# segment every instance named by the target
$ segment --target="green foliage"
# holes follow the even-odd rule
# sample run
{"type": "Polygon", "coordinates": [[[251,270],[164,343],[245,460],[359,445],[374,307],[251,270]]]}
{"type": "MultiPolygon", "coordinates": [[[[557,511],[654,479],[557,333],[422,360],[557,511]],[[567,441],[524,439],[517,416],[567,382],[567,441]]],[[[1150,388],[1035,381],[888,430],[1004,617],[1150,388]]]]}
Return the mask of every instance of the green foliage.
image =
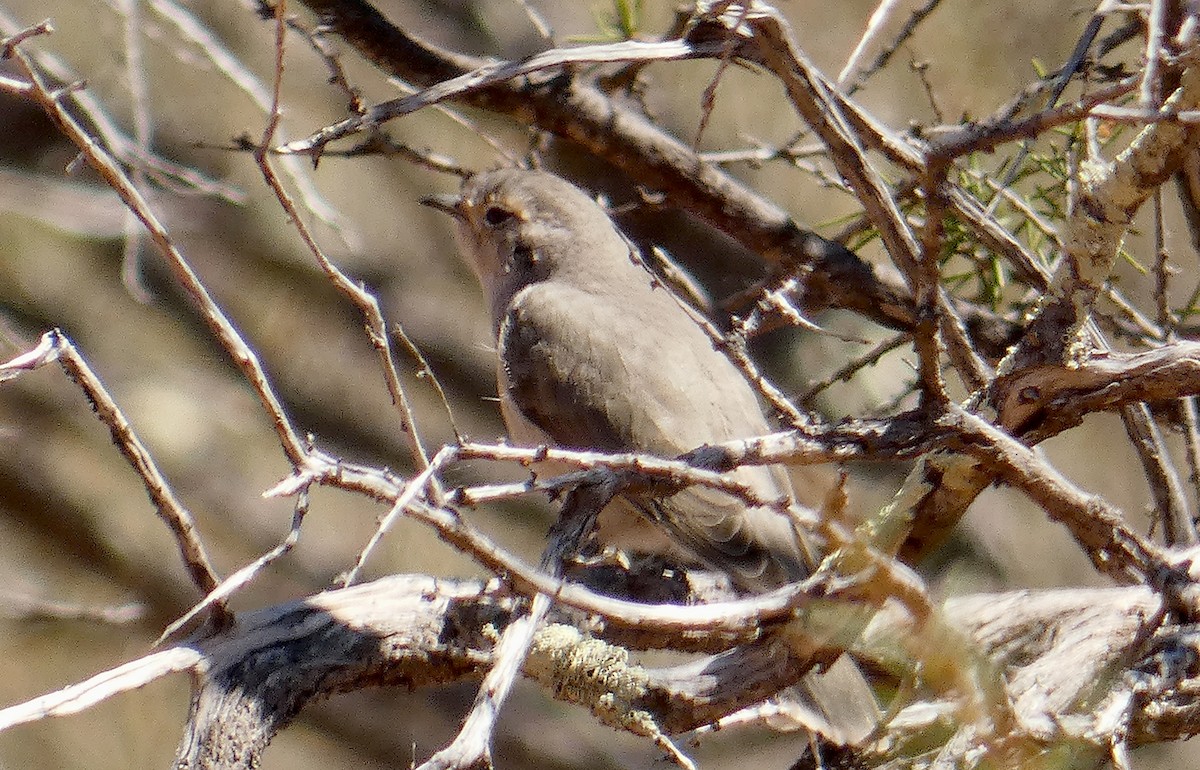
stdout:
{"type": "Polygon", "coordinates": [[[611,0],[611,7],[596,6],[591,10],[597,31],[596,35],[572,37],[571,42],[592,43],[618,42],[636,38],[640,31],[643,18],[643,0],[611,0]]]}

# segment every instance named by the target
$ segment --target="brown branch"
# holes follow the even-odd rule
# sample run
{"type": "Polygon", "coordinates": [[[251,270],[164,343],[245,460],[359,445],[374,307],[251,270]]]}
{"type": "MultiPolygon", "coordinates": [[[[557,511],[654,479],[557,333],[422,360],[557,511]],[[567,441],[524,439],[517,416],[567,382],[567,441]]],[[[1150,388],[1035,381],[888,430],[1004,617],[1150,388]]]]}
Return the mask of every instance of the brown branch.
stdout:
{"type": "MultiPolygon", "coordinates": [[[[207,595],[218,586],[220,578],[208,558],[191,513],[176,495],[127,419],[101,381],[68,338],[58,329],[45,333],[36,349],[0,365],[0,382],[56,361],[78,386],[90,403],[98,418],[110,431],[114,444],[138,475],[160,519],[168,526],[189,576],[200,591],[207,595]]],[[[231,621],[223,603],[216,605],[218,625],[231,621]]]]}
{"type": "Polygon", "coordinates": [[[261,404],[273,422],[283,450],[293,464],[300,465],[306,453],[304,443],[286,416],[281,403],[270,383],[256,353],[249,347],[198,277],[146,200],[111,154],[96,142],[60,103],[64,91],[50,89],[43,81],[31,59],[19,48],[12,48],[12,56],[33,88],[29,95],[61,130],[143,225],[174,276],[193,302],[205,323],[241,371],[258,396],[261,404]]]}
{"type": "MultiPolygon", "coordinates": [[[[24,706],[0,710],[0,727],[72,711],[174,672],[189,670],[200,678],[186,732],[178,753],[179,767],[255,767],[272,736],[312,700],[357,688],[400,685],[413,688],[477,678],[492,659],[495,628],[506,623],[514,610],[507,595],[476,583],[415,576],[395,576],[243,615],[237,629],[185,648],[172,648],[24,706]]],[[[1145,642],[1162,617],[1162,600],[1146,587],[962,597],[948,602],[941,612],[998,672],[1018,718],[1008,738],[1039,744],[1075,730],[1101,727],[1104,708],[1114,698],[1131,697],[1128,724],[1131,742],[1170,740],[1196,731],[1200,707],[1181,698],[1194,686],[1183,655],[1163,659],[1158,651],[1194,647],[1186,632],[1168,630],[1148,648],[1145,642]],[[1119,671],[1154,671],[1155,677],[1122,678],[1119,671]]],[[[584,639],[573,629],[556,625],[539,634],[525,671],[555,697],[586,706],[609,725],[642,734],[650,722],[669,734],[686,730],[758,700],[796,675],[795,661],[757,645],[680,666],[649,670],[631,664],[625,652],[601,641],[584,639]]],[[[899,641],[922,638],[904,613],[883,613],[868,628],[857,656],[885,667],[893,664],[899,641]]],[[[952,705],[939,711],[919,702],[899,714],[886,728],[892,741],[930,729],[929,714],[940,715],[970,729],[972,716],[952,705]]]]}
{"type": "Polygon", "coordinates": [[[1112,410],[1124,405],[1141,401],[1163,401],[1200,394],[1200,343],[1180,341],[1135,354],[1100,350],[1073,366],[1045,365],[1030,367],[1016,373],[998,378],[991,388],[990,399],[997,409],[999,423],[1012,433],[1021,434],[1028,441],[1037,442],[1077,425],[1089,413],[1112,410]]]}
{"type": "Polygon", "coordinates": [[[1119,512],[1102,498],[1084,493],[1035,454],[1033,450],[977,416],[953,408],[943,419],[944,423],[960,431],[966,442],[962,450],[991,466],[990,470],[1010,485],[1024,492],[1053,519],[1065,525],[1099,571],[1121,582],[1143,582],[1162,587],[1177,570],[1159,548],[1130,529],[1119,512]]]}

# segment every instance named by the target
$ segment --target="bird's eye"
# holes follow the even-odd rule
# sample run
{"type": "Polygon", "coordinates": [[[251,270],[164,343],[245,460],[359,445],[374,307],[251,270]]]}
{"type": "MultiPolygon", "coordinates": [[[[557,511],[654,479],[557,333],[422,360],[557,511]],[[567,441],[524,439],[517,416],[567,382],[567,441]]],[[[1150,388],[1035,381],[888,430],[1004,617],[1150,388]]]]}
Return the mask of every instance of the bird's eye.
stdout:
{"type": "Polygon", "coordinates": [[[498,206],[491,206],[484,212],[484,219],[487,224],[491,226],[498,226],[510,220],[515,216],[514,212],[498,206]]]}

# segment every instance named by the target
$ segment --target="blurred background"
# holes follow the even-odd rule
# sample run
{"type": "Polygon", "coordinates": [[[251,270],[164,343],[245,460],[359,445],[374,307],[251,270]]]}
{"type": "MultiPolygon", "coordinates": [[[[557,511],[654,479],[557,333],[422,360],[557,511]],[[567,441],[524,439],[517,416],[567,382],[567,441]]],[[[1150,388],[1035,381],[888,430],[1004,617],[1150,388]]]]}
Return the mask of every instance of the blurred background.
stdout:
{"type": "MultiPolygon", "coordinates": [[[[358,315],[325,279],[246,153],[228,149],[239,136],[260,137],[265,114],[178,25],[184,12],[267,86],[272,76],[274,27],[245,3],[114,0],[2,0],[0,11],[17,29],[50,17],[57,31],[28,45],[58,58],[128,135],[134,121],[125,37],[137,30],[154,153],[220,183],[223,197],[152,183],[147,192],[187,259],[262,359],[294,422],[323,448],[349,460],[411,471],[399,423],[358,315]]],[[[291,470],[256,399],[144,240],[127,238],[124,209],[90,169],[70,167],[76,152],[32,103],[0,94],[0,360],[31,348],[47,328],[62,327],[94,368],[194,515],[211,557],[225,575],[272,548],[288,531],[291,503],[260,496],[291,470]]],[[[74,385],[53,365],[0,385],[0,706],[21,702],[142,655],[163,627],[199,599],[143,489],[74,385]],[[128,605],[140,608],[140,619],[122,624],[45,616],[128,605]]],[[[398,157],[324,158],[318,168],[296,167],[331,212],[325,221],[306,214],[322,245],[342,269],[377,293],[387,317],[415,340],[448,394],[460,433],[486,442],[504,435],[496,407],[490,331],[474,279],[456,256],[448,220],[416,203],[424,195],[457,189],[457,179],[398,157]]],[[[946,1],[856,99],[897,131],[939,122],[911,61],[927,62],[926,79],[943,121],[985,117],[1068,56],[1093,9],[1083,5],[946,1]]],[[[363,691],[312,706],[269,748],[265,768],[384,768],[419,761],[451,739],[476,690],[470,683],[433,691],[363,691]]],[[[992,489],[977,502],[952,540],[921,567],[935,594],[1097,584],[1101,581],[1064,532],[1018,494],[992,489]]],[[[190,683],[178,676],[71,717],[25,726],[0,735],[0,768],[160,768],[170,763],[186,714],[190,683]]],[[[497,767],[648,768],[664,762],[650,742],[598,726],[585,714],[522,684],[504,714],[495,749],[497,767]]],[[[265,606],[320,591],[352,563],[384,509],[363,497],[316,489],[298,547],[234,600],[237,610],[265,606]]],[[[515,59],[546,47],[519,3],[381,0],[376,5],[403,27],[457,51],[515,59]]],[[[1060,471],[1123,509],[1145,530],[1146,486],[1116,417],[1101,414],[1043,447],[1060,471]]],[[[641,244],[661,244],[719,299],[746,287],[765,270],[757,259],[683,214],[633,207],[618,220],[641,244]]],[[[724,73],[700,150],[717,151],[787,143],[801,127],[772,77],[735,66],[724,73]]],[[[505,162],[480,131],[520,157],[532,143],[524,127],[480,111],[457,111],[471,126],[431,108],[387,125],[393,140],[479,170],[505,162]]],[[[822,233],[833,233],[856,208],[854,200],[805,170],[780,164],[730,164],[730,171],[822,233]]],[[[834,336],[785,330],[757,342],[762,362],[787,392],[800,393],[867,349],[834,336]]],[[[345,97],[301,38],[288,42],[282,131],[294,139],[345,116],[345,97]]],[[[874,2],[781,2],[804,49],[827,74],[836,75],[860,37],[874,2]]],[[[687,142],[695,137],[714,62],[656,64],[647,70],[646,106],[655,120],[687,142]]],[[[913,377],[911,351],[905,347],[813,401],[829,417],[878,414],[900,404],[913,377]]],[[[397,572],[479,577],[480,570],[421,527],[401,522],[369,564],[367,578],[397,572]]],[[[749,730],[722,733],[684,747],[703,768],[786,767],[796,754],[796,741],[749,730]]],[[[507,547],[536,562],[549,518],[545,505],[534,502],[470,511],[471,520],[507,547]]],[[[640,200],[625,178],[567,143],[548,142],[545,163],[620,206],[640,200]]],[[[613,9],[602,2],[531,1],[562,44],[600,34],[613,9]]],[[[433,449],[455,436],[435,393],[410,360],[404,378],[424,440],[433,449]]],[[[905,465],[852,466],[851,510],[869,516],[898,487],[905,465]]],[[[342,62],[369,104],[395,97],[398,89],[348,52],[342,62]]],[[[891,334],[842,312],[813,319],[843,334],[879,341],[891,334]]],[[[675,2],[644,0],[639,33],[651,38],[670,27],[675,2]]],[[[1138,751],[1138,768],[1178,766],[1198,759],[1185,745],[1138,751]]],[[[452,482],[523,477],[518,468],[475,466],[455,470],[452,482]]],[[[1119,279],[1128,297],[1145,302],[1154,279],[1125,264],[1119,279]]],[[[1172,247],[1186,275],[1196,259],[1173,218],[1172,247]]],[[[820,469],[803,477],[814,500],[824,495],[835,469],[820,469]]],[[[1130,241],[1130,252],[1152,262],[1145,236],[1130,241]]],[[[291,9],[306,26],[314,20],[298,4],[291,9]]],[[[862,255],[885,260],[874,243],[862,255]]]]}

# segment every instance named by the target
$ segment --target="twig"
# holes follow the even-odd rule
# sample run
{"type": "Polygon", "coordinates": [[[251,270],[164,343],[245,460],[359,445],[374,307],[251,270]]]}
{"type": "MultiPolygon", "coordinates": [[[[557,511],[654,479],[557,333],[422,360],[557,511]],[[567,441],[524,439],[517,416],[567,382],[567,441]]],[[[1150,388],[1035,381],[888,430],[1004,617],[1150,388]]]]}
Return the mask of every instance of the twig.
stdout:
{"type": "MultiPolygon", "coordinates": [[[[941,371],[941,357],[944,347],[939,331],[940,324],[940,304],[937,300],[940,290],[940,262],[944,232],[944,218],[947,206],[947,198],[944,187],[949,164],[935,159],[928,166],[922,185],[926,214],[921,236],[921,246],[913,271],[907,276],[913,289],[918,321],[913,333],[914,347],[917,354],[918,374],[922,384],[921,393],[922,405],[934,412],[941,411],[949,401],[941,371]]],[[[978,389],[972,383],[971,390],[978,389]]]]}
{"type": "MultiPolygon", "coordinates": [[[[250,98],[262,113],[269,114],[272,102],[269,89],[238,58],[221,39],[212,33],[191,11],[174,0],[148,0],[150,8],[175,27],[184,38],[193,42],[200,54],[212,62],[218,71],[250,98]]],[[[350,243],[357,238],[342,216],[324,197],[313,182],[311,171],[300,159],[286,159],[281,162],[285,172],[295,187],[306,209],[350,243]]]]}
{"type": "MultiPolygon", "coordinates": [[[[1182,414],[1182,418],[1185,448],[1189,471],[1188,480],[1192,486],[1194,499],[1200,498],[1200,417],[1197,413],[1195,396],[1180,399],[1179,403],[1182,414]]],[[[1191,530],[1196,531],[1196,522],[1192,521],[1191,530]]]]}
{"type": "Polygon", "coordinates": [[[363,130],[441,102],[463,96],[503,82],[549,69],[555,69],[572,64],[611,63],[625,61],[667,61],[704,57],[720,54],[724,45],[694,44],[679,40],[653,43],[635,41],[561,49],[553,49],[517,62],[491,62],[475,70],[427,88],[413,95],[372,106],[361,116],[350,118],[317,131],[305,139],[282,144],[277,150],[282,154],[309,154],[319,156],[325,145],[363,130]]]}
{"type": "Polygon", "coordinates": [[[1031,450],[981,418],[951,406],[943,422],[961,431],[969,443],[964,448],[975,457],[995,463],[997,473],[1009,484],[1023,491],[1054,519],[1065,525],[1099,571],[1122,583],[1141,582],[1160,587],[1177,569],[1157,547],[1128,528],[1119,512],[1101,498],[1085,494],[1043,461],[1031,450]]]}
{"type": "Polygon", "coordinates": [[[47,718],[79,713],[115,695],[144,686],[169,674],[191,670],[204,659],[201,651],[184,647],[175,647],[148,655],[117,667],[79,683],[8,708],[0,709],[0,730],[47,718]]]}
{"type": "MultiPolygon", "coordinates": [[[[253,154],[268,186],[274,193],[303,241],[335,288],[353,304],[364,317],[369,340],[378,354],[386,385],[400,420],[400,426],[408,444],[412,461],[418,469],[428,468],[429,458],[420,436],[411,405],[399,377],[384,318],[375,297],[352,281],[328,259],[298,212],[290,196],[283,188],[275,172],[266,149],[272,145],[281,113],[279,99],[282,84],[284,41],[286,28],[284,16],[285,0],[280,0],[276,6],[277,20],[275,72],[269,116],[258,150],[253,154]]],[[[439,488],[436,483],[432,488],[436,495],[439,488]]]]}
{"type": "MultiPolygon", "coordinates": [[[[37,348],[0,365],[0,382],[56,361],[82,391],[112,435],[114,443],[140,478],[159,516],[170,530],[190,578],[201,592],[208,594],[217,588],[220,578],[208,559],[191,513],[177,497],[122,412],[100,380],[83,359],[69,339],[56,328],[43,335],[37,348]]],[[[230,621],[224,604],[219,602],[215,608],[218,624],[230,621]]]]}
{"type": "Polygon", "coordinates": [[[305,455],[304,444],[286,416],[256,354],[245,342],[196,275],[144,198],[110,154],[96,142],[62,106],[56,94],[46,87],[30,59],[19,49],[14,49],[12,56],[33,86],[29,96],[39,104],[107,183],[142,222],[176,278],[195,304],[205,323],[239,368],[258,396],[261,404],[272,419],[283,449],[293,464],[300,465],[305,455]]]}
{"type": "MultiPolygon", "coordinates": [[[[150,120],[149,91],[144,67],[141,35],[143,31],[140,2],[136,0],[118,0],[118,8],[122,17],[126,77],[129,87],[133,121],[133,147],[144,156],[151,156],[152,127],[150,120]]],[[[141,255],[144,234],[132,212],[126,209],[124,219],[124,237],[122,261],[122,280],[130,294],[143,303],[149,301],[149,294],[144,287],[141,274],[141,255]]],[[[130,183],[140,190],[145,190],[147,174],[142,166],[134,165],[130,170],[130,183]]]]}
{"type": "Polygon", "coordinates": [[[357,558],[355,565],[338,582],[343,588],[354,584],[370,555],[397,518],[406,513],[413,502],[424,495],[436,483],[436,475],[442,471],[445,466],[457,459],[457,453],[454,447],[448,446],[442,448],[418,475],[413,478],[397,496],[390,510],[381,520],[357,558]]]}
{"type": "Polygon", "coordinates": [[[885,355],[899,348],[909,341],[910,335],[906,333],[901,333],[890,337],[882,341],[866,353],[852,360],[842,367],[822,380],[812,384],[795,399],[800,403],[808,405],[813,398],[838,382],[848,382],[855,374],[863,369],[876,364],[885,355]]]}
{"type": "Polygon", "coordinates": [[[167,627],[152,646],[159,646],[174,638],[178,633],[209,608],[215,605],[223,606],[228,598],[248,584],[262,571],[289,552],[299,540],[301,525],[309,507],[308,489],[298,493],[288,534],[277,546],[249,564],[237,570],[226,578],[204,598],[167,627]]]}
{"type": "Polygon", "coordinates": [[[1150,0],[1150,8],[1146,25],[1145,66],[1143,70],[1139,93],[1141,106],[1148,110],[1156,110],[1161,106],[1162,96],[1162,86],[1161,77],[1162,61],[1165,54],[1163,43],[1165,35],[1167,5],[1165,0],[1150,0]]]}
{"type": "Polygon", "coordinates": [[[881,0],[868,23],[868,27],[838,76],[836,81],[839,88],[849,95],[856,93],[873,74],[883,69],[903,43],[910,39],[920,25],[940,4],[941,0],[926,0],[924,5],[912,10],[908,18],[894,36],[869,65],[860,69],[859,65],[868,45],[879,37],[886,15],[894,11],[897,3],[887,0],[881,0]]]}
{"type": "Polygon", "coordinates": [[[433,388],[446,413],[447,420],[454,434],[457,443],[463,443],[463,438],[457,425],[451,405],[442,384],[420,349],[404,330],[400,324],[393,324],[392,331],[400,340],[411,356],[416,360],[419,367],[416,374],[418,378],[427,380],[433,388]]]}
{"type": "Polygon", "coordinates": [[[1163,527],[1164,540],[1168,546],[1186,546],[1195,545],[1199,542],[1194,523],[1194,518],[1175,465],[1171,460],[1168,448],[1162,434],[1154,420],[1149,408],[1144,402],[1125,407],[1120,411],[1132,446],[1140,459],[1149,488],[1156,517],[1163,527]]]}
{"type": "Polygon", "coordinates": [[[116,625],[125,625],[144,620],[147,614],[147,607],[144,603],[133,602],[117,605],[91,605],[6,592],[0,592],[0,617],[12,620],[24,621],[55,620],[61,621],[78,620],[116,625]]]}

